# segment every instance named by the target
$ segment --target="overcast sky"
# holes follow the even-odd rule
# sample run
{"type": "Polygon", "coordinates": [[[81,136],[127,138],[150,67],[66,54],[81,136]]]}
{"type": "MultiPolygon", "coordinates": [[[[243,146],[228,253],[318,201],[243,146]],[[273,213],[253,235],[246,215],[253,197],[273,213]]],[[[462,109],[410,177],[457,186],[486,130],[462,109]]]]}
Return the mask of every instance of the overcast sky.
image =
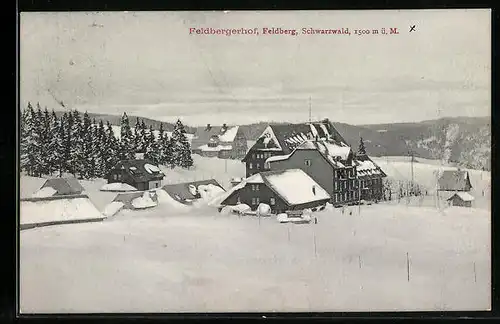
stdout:
{"type": "Polygon", "coordinates": [[[367,11],[361,11],[185,12],[22,13],[20,32],[20,97],[22,108],[29,100],[61,111],[53,97],[63,101],[66,106],[84,111],[120,114],[124,112],[165,121],[173,121],[179,117],[189,125],[247,123],[257,121],[306,121],[309,116],[309,96],[311,101],[313,119],[326,118],[352,124],[366,124],[425,120],[448,116],[488,116],[490,112],[491,36],[489,10],[367,11]],[[280,27],[300,30],[304,27],[330,29],[349,28],[351,36],[329,35],[299,36],[277,35],[189,35],[190,28],[249,28],[280,27]],[[400,35],[381,35],[355,36],[354,29],[376,29],[398,27],[400,35]],[[415,32],[409,32],[410,25],[415,25],[415,32]]]}

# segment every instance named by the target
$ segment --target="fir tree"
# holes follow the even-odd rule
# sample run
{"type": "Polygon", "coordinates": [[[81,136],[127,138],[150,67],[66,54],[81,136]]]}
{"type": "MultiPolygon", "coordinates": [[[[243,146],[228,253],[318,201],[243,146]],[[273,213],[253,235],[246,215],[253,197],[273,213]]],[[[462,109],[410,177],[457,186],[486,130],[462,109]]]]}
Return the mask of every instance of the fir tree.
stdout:
{"type": "Polygon", "coordinates": [[[23,156],[25,156],[27,151],[27,134],[26,128],[27,112],[29,111],[25,108],[21,110],[20,115],[20,121],[19,125],[20,127],[19,132],[20,152],[19,156],[20,160],[20,168],[22,171],[26,171],[26,166],[23,160],[23,156]]]}
{"type": "Polygon", "coordinates": [[[152,125],[150,125],[149,130],[147,136],[146,144],[145,157],[146,158],[150,160],[155,164],[159,164],[160,163],[159,158],[159,147],[157,139],[154,133],[154,131],[152,125]]]}
{"type": "Polygon", "coordinates": [[[51,123],[51,117],[46,106],[41,117],[42,122],[40,132],[41,147],[40,148],[40,157],[41,161],[40,170],[42,174],[50,175],[52,170],[50,163],[51,155],[50,157],[51,152],[49,150],[50,139],[51,123]]]}
{"type": "Polygon", "coordinates": [[[191,154],[191,149],[190,144],[186,136],[186,132],[182,123],[179,119],[175,125],[171,140],[172,142],[172,164],[184,168],[188,168],[192,166],[193,162],[191,154]]]}
{"type": "Polygon", "coordinates": [[[37,105],[37,109],[34,116],[35,116],[34,121],[32,134],[33,146],[34,146],[32,150],[30,150],[30,154],[33,154],[35,162],[33,167],[35,176],[40,177],[44,172],[44,157],[45,149],[43,146],[43,138],[44,140],[43,131],[44,126],[43,119],[43,113],[38,102],[37,105]]]}
{"type": "Polygon", "coordinates": [[[96,141],[95,145],[96,157],[96,171],[97,169],[96,175],[99,177],[104,177],[107,173],[106,167],[107,151],[104,150],[107,148],[107,139],[102,119],[100,120],[98,125],[96,129],[96,141]]]}
{"type": "Polygon", "coordinates": [[[58,171],[59,177],[62,177],[63,172],[67,171],[67,162],[70,155],[68,141],[69,143],[69,135],[68,116],[65,112],[59,120],[57,130],[58,135],[57,136],[58,139],[56,148],[56,152],[55,156],[57,161],[54,161],[56,167],[58,171]]]}
{"type": "Polygon", "coordinates": [[[158,164],[165,164],[164,144],[165,142],[164,138],[166,135],[166,134],[163,127],[163,123],[160,123],[159,132],[157,140],[158,152],[158,164]]]}
{"type": "Polygon", "coordinates": [[[105,162],[106,166],[106,174],[114,167],[119,160],[119,152],[120,150],[119,143],[115,136],[112,127],[108,120],[106,128],[106,142],[105,140],[106,145],[105,149],[106,153],[106,158],[105,162]]]}
{"type": "Polygon", "coordinates": [[[85,112],[83,118],[83,123],[81,129],[80,128],[82,141],[81,148],[81,158],[78,164],[78,168],[81,175],[84,179],[89,179],[95,177],[95,159],[93,146],[95,145],[95,141],[93,137],[95,133],[92,128],[91,120],[87,112],[85,112]]]}
{"type": "Polygon", "coordinates": [[[36,123],[36,114],[34,109],[30,102],[28,103],[27,108],[24,114],[24,125],[23,129],[24,133],[24,142],[22,142],[21,151],[21,155],[20,159],[22,169],[26,171],[30,176],[34,175],[36,170],[36,155],[37,145],[35,137],[34,127],[36,123]]]}
{"type": "Polygon", "coordinates": [[[358,155],[366,155],[366,151],[363,139],[364,138],[360,137],[360,141],[358,151],[358,155]]]}
{"type": "Polygon", "coordinates": [[[76,177],[77,175],[81,178],[84,171],[82,168],[84,164],[82,128],[82,120],[79,111],[75,110],[71,113],[72,115],[70,130],[70,155],[68,163],[69,167],[69,171],[76,177]]]}
{"type": "Polygon", "coordinates": [[[120,146],[119,159],[133,159],[134,157],[133,139],[133,135],[129,124],[129,120],[127,115],[125,111],[121,119],[120,142],[120,146]]]}
{"type": "Polygon", "coordinates": [[[140,124],[141,126],[140,121],[138,117],[136,117],[136,121],[133,132],[134,143],[133,147],[135,152],[137,152],[141,150],[140,145],[140,124]]]}
{"type": "Polygon", "coordinates": [[[49,134],[48,143],[47,158],[49,174],[53,175],[52,174],[55,170],[59,170],[58,166],[61,159],[61,157],[57,155],[61,152],[57,149],[62,142],[62,138],[59,135],[59,120],[56,114],[53,109],[50,118],[50,128],[48,134],[49,134]]]}
{"type": "Polygon", "coordinates": [[[139,142],[138,152],[140,152],[145,153],[148,143],[148,130],[144,122],[144,120],[142,120],[140,125],[138,134],[139,138],[138,140],[139,142]]]}

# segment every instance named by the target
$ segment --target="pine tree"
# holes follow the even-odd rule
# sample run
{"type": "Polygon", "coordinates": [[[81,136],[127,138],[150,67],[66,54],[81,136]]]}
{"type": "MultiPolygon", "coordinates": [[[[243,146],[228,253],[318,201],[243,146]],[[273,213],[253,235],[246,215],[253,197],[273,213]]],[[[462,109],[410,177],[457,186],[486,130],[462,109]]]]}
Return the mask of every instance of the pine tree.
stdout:
{"type": "Polygon", "coordinates": [[[70,155],[68,163],[70,171],[75,177],[78,175],[79,179],[85,171],[81,168],[84,164],[82,128],[82,120],[79,111],[75,110],[71,113],[72,115],[70,131],[70,155]]]}
{"type": "Polygon", "coordinates": [[[358,151],[358,155],[366,155],[366,151],[363,139],[364,138],[360,137],[360,141],[358,151]]]}
{"type": "Polygon", "coordinates": [[[147,136],[147,142],[145,154],[145,158],[149,159],[150,160],[155,164],[160,164],[159,144],[154,132],[152,125],[150,125],[149,130],[147,136]]]}
{"type": "Polygon", "coordinates": [[[23,129],[24,133],[24,140],[21,147],[21,155],[20,159],[21,168],[27,172],[31,176],[35,174],[36,168],[36,154],[37,146],[34,129],[36,122],[36,114],[34,108],[29,101],[26,110],[24,114],[24,125],[23,129]]]}
{"type": "Polygon", "coordinates": [[[129,120],[127,115],[125,111],[121,119],[121,123],[120,128],[121,126],[120,137],[120,146],[119,159],[133,159],[134,157],[133,139],[133,135],[129,124],[129,120]]]}
{"type": "Polygon", "coordinates": [[[95,159],[93,147],[95,142],[93,137],[94,133],[92,127],[91,119],[86,111],[83,117],[83,123],[81,129],[80,128],[82,141],[81,146],[81,151],[82,155],[80,161],[79,159],[78,167],[81,177],[85,179],[89,179],[94,177],[95,163],[95,159]]]}
{"type": "Polygon", "coordinates": [[[56,148],[56,152],[55,156],[56,158],[55,165],[57,168],[59,177],[62,177],[63,172],[67,171],[68,167],[68,160],[70,155],[68,141],[69,143],[69,135],[68,116],[65,112],[59,120],[57,130],[58,135],[57,136],[58,139],[56,148]]]}
{"type": "Polygon", "coordinates": [[[33,146],[32,150],[30,150],[30,154],[34,154],[34,176],[40,177],[44,172],[44,158],[45,149],[43,146],[43,142],[44,138],[43,134],[44,130],[43,113],[38,102],[37,105],[37,109],[35,115],[32,134],[33,146]]]}
{"type": "Polygon", "coordinates": [[[48,134],[49,138],[48,139],[48,143],[47,158],[49,174],[52,174],[56,170],[58,170],[58,165],[61,158],[57,155],[61,152],[57,150],[61,142],[62,144],[62,139],[59,135],[59,120],[54,110],[53,109],[50,118],[50,128],[48,134]]]}
{"type": "Polygon", "coordinates": [[[115,165],[119,160],[119,143],[115,136],[112,127],[108,120],[105,132],[106,134],[104,143],[105,143],[104,151],[105,159],[105,174],[109,173],[109,172],[115,165]]]}
{"type": "Polygon", "coordinates": [[[107,151],[104,150],[107,148],[107,139],[102,119],[100,120],[98,125],[96,128],[96,136],[95,134],[96,141],[94,146],[96,157],[96,176],[100,177],[104,177],[106,174],[106,164],[105,162],[107,158],[107,151]]]}
{"type": "Polygon", "coordinates": [[[172,164],[184,168],[188,168],[192,166],[193,162],[191,154],[191,149],[190,144],[185,134],[186,134],[184,127],[181,121],[177,120],[171,139],[172,143],[172,164]]]}
{"type": "Polygon", "coordinates": [[[140,152],[145,153],[148,143],[148,130],[144,122],[144,120],[142,120],[140,126],[138,134],[139,136],[139,145],[138,152],[140,152]]]}
{"type": "Polygon", "coordinates": [[[163,127],[163,123],[160,123],[159,132],[157,140],[158,152],[158,164],[160,164],[164,165],[165,163],[165,156],[164,147],[165,139],[166,134],[163,127]]]}
{"type": "Polygon", "coordinates": [[[42,124],[41,122],[40,135],[41,144],[40,151],[40,172],[43,174],[50,175],[51,173],[50,156],[51,152],[49,150],[50,139],[51,123],[51,117],[46,106],[41,116],[42,124]]]}
{"type": "Polygon", "coordinates": [[[134,152],[139,152],[141,148],[140,147],[140,125],[141,127],[140,121],[138,117],[136,117],[136,121],[133,132],[134,145],[133,146],[134,152]]]}

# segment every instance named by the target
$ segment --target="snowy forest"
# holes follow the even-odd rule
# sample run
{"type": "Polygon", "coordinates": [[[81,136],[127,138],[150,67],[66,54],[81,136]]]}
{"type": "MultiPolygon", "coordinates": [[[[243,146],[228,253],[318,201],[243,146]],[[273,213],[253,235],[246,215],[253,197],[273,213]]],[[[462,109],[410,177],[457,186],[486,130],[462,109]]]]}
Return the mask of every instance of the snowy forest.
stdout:
{"type": "Polygon", "coordinates": [[[20,130],[20,164],[21,170],[32,176],[52,175],[61,176],[65,173],[72,174],[80,179],[89,179],[103,177],[109,172],[118,161],[125,159],[134,159],[136,153],[143,153],[145,158],[150,160],[155,164],[168,166],[172,168],[177,167],[188,168],[192,166],[191,148],[182,122],[178,119],[170,137],[160,124],[157,136],[152,126],[146,127],[145,123],[137,117],[133,130],[126,112],[121,118],[120,138],[115,137],[111,124],[107,122],[91,120],[87,112],[82,115],[78,110],[68,111],[58,118],[53,109],[50,113],[47,108],[42,109],[38,103],[35,109],[30,102],[27,107],[21,111],[20,130]]]}

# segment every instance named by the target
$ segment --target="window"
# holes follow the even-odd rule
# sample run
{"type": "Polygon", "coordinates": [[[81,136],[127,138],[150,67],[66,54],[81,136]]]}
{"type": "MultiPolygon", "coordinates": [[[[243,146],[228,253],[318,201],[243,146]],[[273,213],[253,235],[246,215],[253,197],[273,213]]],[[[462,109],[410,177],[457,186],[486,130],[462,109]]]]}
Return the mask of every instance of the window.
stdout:
{"type": "Polygon", "coordinates": [[[256,163],[256,169],[260,169],[260,164],[258,163],[256,163]]]}
{"type": "Polygon", "coordinates": [[[347,199],[347,192],[345,192],[344,195],[344,201],[348,200],[347,199]]]}
{"type": "Polygon", "coordinates": [[[273,198],[270,198],[270,205],[275,205],[275,198],[271,197],[273,198]]]}
{"type": "Polygon", "coordinates": [[[253,165],[250,161],[249,165],[249,169],[252,169],[253,167],[253,165]]]}
{"type": "Polygon", "coordinates": [[[256,198],[252,198],[252,205],[256,205],[256,198]]]}
{"type": "Polygon", "coordinates": [[[255,159],[256,158],[256,154],[252,154],[252,158],[255,159]]]}
{"type": "Polygon", "coordinates": [[[338,181],[334,181],[334,190],[338,190],[338,181]]]}
{"type": "Polygon", "coordinates": [[[265,162],[264,165],[264,169],[271,169],[270,163],[269,162],[265,162]]]}
{"type": "Polygon", "coordinates": [[[306,159],[304,162],[305,165],[307,166],[311,166],[311,160],[310,159],[306,159]]]}

